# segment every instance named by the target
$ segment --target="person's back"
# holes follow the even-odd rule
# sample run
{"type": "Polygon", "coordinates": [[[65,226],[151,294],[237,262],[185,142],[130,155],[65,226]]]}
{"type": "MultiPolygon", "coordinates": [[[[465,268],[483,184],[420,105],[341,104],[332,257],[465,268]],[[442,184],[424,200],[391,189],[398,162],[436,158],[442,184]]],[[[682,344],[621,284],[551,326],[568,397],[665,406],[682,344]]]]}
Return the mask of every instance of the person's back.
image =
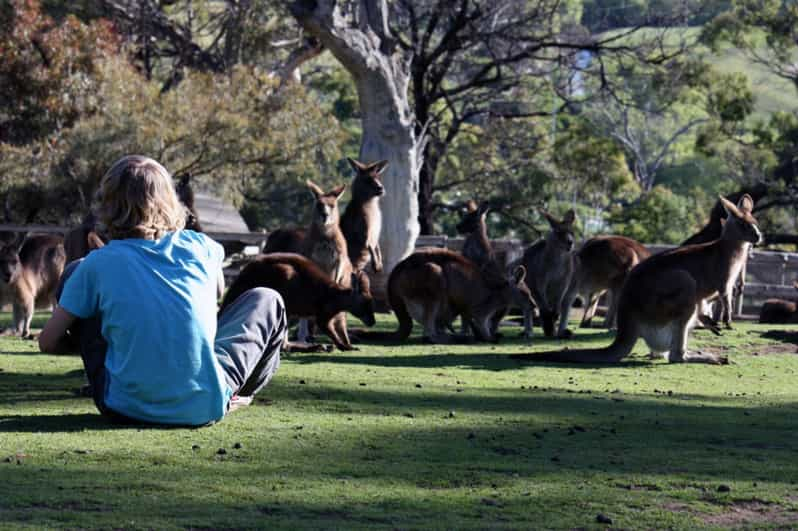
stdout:
{"type": "Polygon", "coordinates": [[[213,345],[216,331],[216,312],[217,272],[224,256],[221,246],[203,235],[186,230],[169,233],[158,240],[136,239],[112,240],[103,248],[89,254],[67,283],[60,301],[62,307],[78,317],[87,318],[98,312],[102,315],[102,335],[107,341],[105,404],[123,415],[146,421],[183,424],[203,424],[221,418],[232,393],[214,359],[213,345]]]}
{"type": "Polygon", "coordinates": [[[68,265],[63,275],[59,305],[38,338],[42,352],[63,352],[73,347],[70,330],[76,331],[92,394],[99,410],[111,418],[164,424],[203,425],[220,419],[235,403],[245,403],[269,381],[279,366],[279,350],[285,334],[285,309],[278,293],[260,287],[244,293],[217,318],[217,302],[223,283],[221,271],[224,252],[221,246],[203,234],[183,229],[186,214],[177,199],[168,172],[154,160],[136,155],[119,159],[102,179],[97,195],[97,215],[100,227],[110,239],[107,245],[68,265]],[[230,400],[236,394],[242,401],[230,400]]]}

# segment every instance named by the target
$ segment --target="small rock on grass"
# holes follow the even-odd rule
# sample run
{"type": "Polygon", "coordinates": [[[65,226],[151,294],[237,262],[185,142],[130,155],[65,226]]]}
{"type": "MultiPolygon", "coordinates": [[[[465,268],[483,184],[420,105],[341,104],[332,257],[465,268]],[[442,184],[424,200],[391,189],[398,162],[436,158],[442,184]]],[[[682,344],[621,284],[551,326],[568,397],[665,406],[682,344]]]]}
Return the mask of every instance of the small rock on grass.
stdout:
{"type": "Polygon", "coordinates": [[[729,485],[722,484],[717,487],[717,492],[726,493],[731,491],[731,489],[729,485]]]}
{"type": "Polygon", "coordinates": [[[219,448],[216,453],[218,454],[216,455],[225,455],[227,454],[227,450],[224,448],[219,448]]]}
{"type": "Polygon", "coordinates": [[[236,442],[233,446],[234,449],[240,449],[242,448],[242,444],[240,442],[236,442]]]}
{"type": "Polygon", "coordinates": [[[598,523],[611,525],[613,522],[611,518],[601,513],[600,513],[596,516],[596,520],[598,523]]]}

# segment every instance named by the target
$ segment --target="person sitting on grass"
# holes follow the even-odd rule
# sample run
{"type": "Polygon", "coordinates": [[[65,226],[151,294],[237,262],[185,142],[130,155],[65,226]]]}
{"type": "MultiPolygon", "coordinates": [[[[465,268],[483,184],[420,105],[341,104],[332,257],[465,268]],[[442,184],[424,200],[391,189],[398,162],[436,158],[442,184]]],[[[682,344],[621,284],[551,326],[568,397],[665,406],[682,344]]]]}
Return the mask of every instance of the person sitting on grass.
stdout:
{"type": "Polygon", "coordinates": [[[184,229],[185,211],[177,198],[169,172],[155,160],[140,156],[126,156],[116,162],[102,179],[94,202],[99,228],[110,240],[105,246],[68,265],[62,277],[57,306],[38,338],[41,351],[48,353],[69,352],[78,343],[95,404],[101,413],[115,421],[198,426],[218,421],[232,408],[246,403],[271,380],[280,363],[280,352],[287,326],[283,300],[277,292],[266,288],[254,288],[244,293],[217,318],[217,302],[224,284],[222,273],[223,247],[203,234],[184,229]]]}

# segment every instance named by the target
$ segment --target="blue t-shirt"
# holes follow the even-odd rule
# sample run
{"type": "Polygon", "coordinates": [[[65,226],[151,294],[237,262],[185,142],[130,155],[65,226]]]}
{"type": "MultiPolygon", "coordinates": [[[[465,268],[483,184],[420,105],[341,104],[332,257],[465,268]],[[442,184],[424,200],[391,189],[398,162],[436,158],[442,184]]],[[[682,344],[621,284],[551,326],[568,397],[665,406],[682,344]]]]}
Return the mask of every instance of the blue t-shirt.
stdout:
{"type": "Polygon", "coordinates": [[[183,229],[169,234],[156,241],[141,239],[112,240],[104,247],[90,253],[76,269],[65,285],[59,303],[68,312],[83,319],[99,314],[102,321],[102,334],[107,343],[105,404],[116,412],[144,421],[173,424],[201,425],[222,418],[232,393],[214,353],[217,318],[217,283],[224,256],[223,247],[203,234],[183,229]]]}

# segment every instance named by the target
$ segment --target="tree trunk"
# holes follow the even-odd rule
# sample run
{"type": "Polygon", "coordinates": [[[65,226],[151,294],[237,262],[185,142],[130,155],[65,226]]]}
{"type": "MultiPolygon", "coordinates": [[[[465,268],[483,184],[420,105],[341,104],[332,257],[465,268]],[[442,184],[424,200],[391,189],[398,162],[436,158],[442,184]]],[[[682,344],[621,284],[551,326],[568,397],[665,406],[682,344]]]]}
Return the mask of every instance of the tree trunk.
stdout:
{"type": "Polygon", "coordinates": [[[363,131],[360,158],[365,161],[388,160],[389,164],[382,176],[387,195],[381,200],[383,215],[381,246],[386,271],[390,271],[394,265],[412,251],[419,232],[417,195],[419,170],[423,147],[416,137],[414,116],[408,100],[409,61],[388,32],[386,0],[362,0],[350,2],[338,2],[334,0],[296,0],[290,6],[291,12],[303,28],[321,42],[353,76],[358,92],[363,131]]]}

